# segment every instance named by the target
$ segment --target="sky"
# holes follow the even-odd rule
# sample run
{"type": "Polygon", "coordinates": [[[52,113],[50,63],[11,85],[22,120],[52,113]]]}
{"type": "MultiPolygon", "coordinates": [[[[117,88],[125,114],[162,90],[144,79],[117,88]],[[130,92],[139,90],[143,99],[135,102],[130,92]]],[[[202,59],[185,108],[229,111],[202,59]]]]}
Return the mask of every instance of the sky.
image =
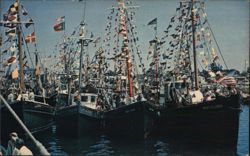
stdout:
{"type": "MultiPolygon", "coordinates": [[[[21,2],[31,16],[35,23],[38,50],[41,56],[48,56],[53,53],[55,45],[62,40],[61,37],[64,32],[56,32],[52,29],[56,19],[61,16],[65,16],[66,26],[65,34],[71,34],[76,26],[78,25],[83,18],[84,10],[85,7],[85,20],[87,24],[87,28],[89,32],[93,32],[95,37],[99,36],[103,37],[107,23],[107,17],[110,12],[111,5],[116,5],[116,0],[86,0],[86,6],[84,6],[85,2],[84,0],[80,2],[77,0],[21,0],[21,2]]],[[[217,40],[224,57],[229,68],[233,68],[242,71],[245,65],[245,60],[249,61],[249,0],[205,0],[206,5],[205,10],[207,13],[209,22],[217,40]]],[[[158,33],[160,37],[163,33],[169,22],[171,17],[174,15],[176,7],[179,5],[178,0],[134,0],[133,4],[140,7],[136,11],[135,17],[140,46],[145,62],[148,51],[149,42],[154,36],[153,28],[147,25],[147,23],[156,17],[158,18],[158,33]]],[[[10,0],[0,0],[1,18],[2,15],[14,1],[10,0]]],[[[24,30],[26,34],[31,33],[33,29],[24,30]]],[[[93,56],[94,50],[90,49],[89,53],[93,56]]],[[[33,48],[31,44],[31,49],[33,48]]]]}

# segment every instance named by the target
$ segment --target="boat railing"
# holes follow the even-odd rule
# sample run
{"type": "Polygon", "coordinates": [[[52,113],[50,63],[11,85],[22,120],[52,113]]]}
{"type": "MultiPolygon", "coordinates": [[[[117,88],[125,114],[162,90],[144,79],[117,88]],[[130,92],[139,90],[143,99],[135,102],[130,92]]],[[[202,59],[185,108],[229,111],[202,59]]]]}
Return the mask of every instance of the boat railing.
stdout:
{"type": "Polygon", "coordinates": [[[33,100],[25,100],[23,101],[31,102],[42,105],[47,106],[49,106],[49,104],[37,101],[33,100]]]}

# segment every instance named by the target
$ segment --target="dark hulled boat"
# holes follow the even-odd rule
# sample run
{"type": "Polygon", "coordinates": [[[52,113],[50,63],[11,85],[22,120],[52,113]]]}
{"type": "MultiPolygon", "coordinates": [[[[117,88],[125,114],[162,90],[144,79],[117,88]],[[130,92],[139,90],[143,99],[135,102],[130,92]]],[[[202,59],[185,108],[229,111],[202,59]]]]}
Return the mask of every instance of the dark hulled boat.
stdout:
{"type": "Polygon", "coordinates": [[[23,105],[23,120],[25,125],[29,128],[32,133],[34,133],[49,129],[52,125],[54,122],[55,108],[51,106],[46,103],[43,103],[35,101],[22,101],[23,105]]]}
{"type": "MultiPolygon", "coordinates": [[[[12,50],[8,49],[7,54],[11,52],[12,57],[10,57],[15,59],[11,61],[8,60],[6,66],[8,70],[11,70],[11,66],[16,63],[16,58],[12,56],[19,55],[19,69],[15,69],[10,73],[6,74],[7,79],[1,79],[3,86],[1,86],[1,92],[3,96],[9,103],[11,107],[17,114],[27,127],[32,133],[38,132],[47,129],[52,125],[54,117],[54,107],[46,103],[35,101],[35,96],[33,92],[27,88],[32,88],[29,84],[32,80],[28,79],[26,80],[30,82],[26,84],[24,77],[24,69],[26,62],[24,65],[24,60],[26,56],[23,52],[24,50],[22,46],[23,44],[24,39],[22,35],[23,34],[21,26],[23,23],[21,20],[21,5],[19,0],[18,0],[13,4],[11,5],[8,11],[5,15],[6,17],[2,24],[9,32],[10,28],[16,30],[11,36],[6,33],[6,37],[14,46],[12,50]],[[10,16],[15,16],[15,19],[9,19],[10,16]],[[14,86],[18,81],[19,87],[14,86]],[[11,83],[13,88],[9,88],[11,83]]],[[[20,136],[24,135],[24,132],[21,127],[12,116],[5,106],[1,104],[1,141],[5,140],[5,138],[9,139],[9,133],[14,131],[19,133],[20,136]]],[[[31,25],[34,25],[33,21],[28,23],[31,25]]],[[[34,42],[36,40],[29,40],[30,42],[34,42]]]]}
{"type": "Polygon", "coordinates": [[[204,3],[192,0],[190,1],[181,1],[180,6],[176,10],[176,15],[173,16],[170,23],[165,32],[166,35],[161,39],[160,43],[165,43],[168,36],[171,37],[168,48],[166,49],[167,53],[162,54],[164,62],[159,66],[166,75],[162,74],[162,81],[158,91],[158,98],[160,107],[158,108],[159,114],[156,124],[155,134],[163,134],[167,137],[177,139],[183,139],[196,142],[221,145],[236,149],[237,143],[239,124],[239,116],[241,109],[241,105],[239,101],[239,94],[235,88],[236,82],[234,78],[223,73],[222,67],[218,62],[219,58],[214,47],[217,46],[219,53],[220,51],[215,38],[211,39],[213,33],[207,19],[207,15],[204,11],[204,3]],[[199,73],[198,66],[204,70],[199,73]],[[176,33],[170,34],[172,28],[176,33]],[[166,62],[170,62],[173,58],[173,64],[166,62]],[[196,53],[200,50],[199,55],[196,53]]]}
{"type": "Polygon", "coordinates": [[[94,83],[92,86],[91,78],[92,80],[91,73],[88,74],[88,70],[92,70],[91,63],[90,65],[88,59],[89,55],[85,54],[87,59],[85,64],[83,68],[83,60],[84,48],[93,40],[90,38],[85,38],[82,36],[85,32],[85,25],[82,21],[80,25],[79,32],[75,35],[81,35],[76,37],[71,37],[80,39],[76,41],[81,44],[74,43],[76,44],[70,44],[75,46],[80,45],[81,50],[80,52],[79,67],[77,67],[79,71],[79,80],[73,79],[72,75],[70,76],[69,71],[71,69],[70,65],[67,70],[65,68],[65,72],[68,73],[67,76],[72,78],[67,78],[67,90],[65,94],[59,93],[57,104],[56,116],[56,120],[58,127],[59,125],[58,131],[59,130],[61,134],[67,134],[69,132],[73,132],[78,135],[86,135],[100,132],[101,127],[101,123],[102,113],[104,108],[101,108],[97,103],[101,106],[100,101],[104,102],[105,101],[98,93],[98,89],[96,89],[99,83],[94,83]],[[84,76],[84,80],[82,81],[83,74],[81,70],[85,68],[84,76]],[[78,84],[74,83],[71,83],[72,79],[74,82],[78,82],[78,84]],[[73,128],[68,129],[69,125],[73,128]],[[70,89],[75,87],[75,90],[70,89]],[[84,84],[88,84],[87,85],[83,87],[84,84]]]}
{"type": "MultiPolygon", "coordinates": [[[[0,144],[3,145],[7,145],[7,143],[9,139],[9,134],[12,132],[17,132],[18,134],[22,134],[24,132],[20,125],[19,124],[13,116],[9,111],[4,105],[2,102],[0,102],[1,106],[0,111],[1,109],[0,122],[1,120],[0,124],[1,130],[0,128],[1,135],[0,144]]],[[[20,118],[23,118],[22,105],[23,104],[19,101],[17,101],[10,104],[11,107],[16,113],[20,118]]]]}
{"type": "MultiPolygon", "coordinates": [[[[70,104],[68,104],[68,97],[66,94],[65,103],[67,105],[62,105],[61,107],[57,107],[56,114],[56,122],[58,126],[58,129],[59,133],[64,134],[72,134],[73,131],[75,133],[72,135],[85,135],[94,134],[100,132],[101,128],[101,121],[103,117],[102,111],[101,111],[100,107],[97,106],[98,95],[94,93],[88,92],[86,93],[82,93],[74,95],[72,95],[70,100],[71,100],[70,104]],[[71,127],[70,129],[67,127],[71,127]]],[[[62,99],[62,97],[60,97],[60,102],[62,99]]],[[[62,104],[62,102],[59,103],[62,104]]]]}
{"type": "Polygon", "coordinates": [[[218,144],[229,146],[235,148],[237,147],[237,143],[239,127],[239,115],[241,111],[241,107],[239,101],[239,95],[234,95],[230,97],[218,97],[213,101],[202,102],[202,103],[183,106],[176,108],[172,107],[167,107],[159,109],[160,114],[158,120],[156,120],[156,133],[158,134],[162,134],[171,138],[178,139],[182,139],[184,138],[191,141],[192,140],[195,142],[201,142],[209,144],[213,143],[218,144]]]}
{"type": "Polygon", "coordinates": [[[79,106],[78,118],[79,126],[79,131],[84,134],[90,134],[97,133],[101,131],[101,121],[103,117],[103,110],[102,112],[100,108],[98,108],[97,103],[98,96],[97,94],[89,93],[80,93],[81,101],[80,99],[79,106]]]}
{"type": "Polygon", "coordinates": [[[120,107],[110,111],[107,111],[104,116],[104,121],[103,125],[106,133],[111,135],[118,136],[125,136],[141,138],[147,138],[150,134],[151,136],[152,128],[155,124],[156,114],[155,107],[153,107],[153,105],[146,101],[139,101],[128,105],[120,107]]]}
{"type": "MultiPolygon", "coordinates": [[[[40,132],[46,130],[50,128],[54,122],[54,112],[55,114],[54,108],[47,104],[34,101],[28,101],[30,100],[23,101],[19,101],[15,100],[17,101],[11,102],[9,103],[11,108],[13,109],[18,116],[20,118],[30,131],[31,133],[35,133],[40,132]]],[[[20,125],[7,108],[2,104],[1,105],[1,140],[4,144],[8,142],[6,142],[9,138],[9,134],[12,132],[17,132],[20,136],[24,136],[24,131],[20,125]]]]}
{"type": "Polygon", "coordinates": [[[104,112],[104,119],[102,124],[104,128],[105,132],[112,136],[116,135],[117,136],[131,136],[141,138],[145,138],[149,136],[151,132],[151,129],[154,123],[154,119],[156,114],[154,105],[147,101],[146,101],[141,92],[141,86],[139,85],[137,75],[138,75],[138,71],[136,67],[135,54],[139,58],[141,65],[140,65],[144,70],[144,65],[142,64],[142,60],[139,49],[137,43],[138,39],[136,30],[135,29],[136,27],[133,22],[135,12],[128,9],[134,9],[138,7],[134,6],[125,6],[125,1],[119,0],[117,9],[114,6],[108,18],[110,20],[106,30],[108,35],[106,39],[103,40],[108,43],[104,43],[107,47],[105,51],[107,54],[107,60],[111,60],[114,62],[110,63],[109,71],[113,71],[113,75],[107,73],[105,80],[105,93],[110,105],[113,106],[111,110],[104,112]],[[115,31],[111,33],[112,19],[115,19],[115,31]],[[110,52],[107,52],[111,45],[113,45],[113,55],[110,56],[110,52]],[[114,67],[110,65],[114,63],[114,67]],[[112,42],[110,38],[115,41],[112,42]],[[118,10],[115,15],[116,10],[118,10]]]}

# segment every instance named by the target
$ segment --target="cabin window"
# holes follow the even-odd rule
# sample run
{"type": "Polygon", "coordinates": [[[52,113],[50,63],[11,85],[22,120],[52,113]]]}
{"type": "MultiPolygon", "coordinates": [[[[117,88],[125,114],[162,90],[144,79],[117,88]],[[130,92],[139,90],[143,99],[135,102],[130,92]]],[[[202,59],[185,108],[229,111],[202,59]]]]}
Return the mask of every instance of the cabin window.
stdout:
{"type": "Polygon", "coordinates": [[[83,102],[87,102],[88,100],[88,96],[81,96],[81,101],[83,102]]]}
{"type": "Polygon", "coordinates": [[[95,96],[91,96],[91,102],[95,102],[96,97],[95,96]]]}

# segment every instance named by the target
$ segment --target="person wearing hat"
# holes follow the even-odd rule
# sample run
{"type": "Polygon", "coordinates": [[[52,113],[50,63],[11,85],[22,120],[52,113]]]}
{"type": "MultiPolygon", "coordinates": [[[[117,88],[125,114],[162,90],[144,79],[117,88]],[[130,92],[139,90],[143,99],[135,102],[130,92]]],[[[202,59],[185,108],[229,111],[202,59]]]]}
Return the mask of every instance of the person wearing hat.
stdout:
{"type": "Polygon", "coordinates": [[[18,138],[15,143],[15,147],[16,147],[13,152],[12,155],[16,155],[27,156],[33,156],[33,154],[30,149],[25,146],[24,143],[23,139],[18,138]]]}
{"type": "Polygon", "coordinates": [[[10,140],[8,142],[7,153],[5,154],[10,155],[12,154],[15,147],[15,143],[18,138],[18,136],[16,132],[12,132],[11,134],[10,132],[10,140]]]}

